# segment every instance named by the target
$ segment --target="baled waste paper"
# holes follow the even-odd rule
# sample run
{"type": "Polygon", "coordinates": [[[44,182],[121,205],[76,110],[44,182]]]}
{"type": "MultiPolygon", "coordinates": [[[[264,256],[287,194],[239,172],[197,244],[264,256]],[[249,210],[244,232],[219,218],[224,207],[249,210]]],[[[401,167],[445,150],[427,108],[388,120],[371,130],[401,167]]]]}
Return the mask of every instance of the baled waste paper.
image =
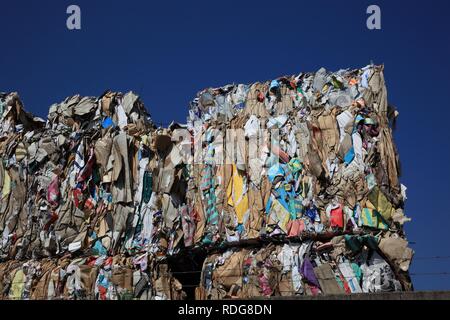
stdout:
{"type": "Polygon", "coordinates": [[[192,273],[199,281],[194,293],[197,299],[211,299],[330,294],[345,294],[413,290],[408,271],[413,255],[402,226],[411,219],[405,216],[406,187],[399,182],[400,164],[392,133],[398,113],[388,102],[382,66],[370,65],[361,69],[330,72],[322,68],[317,73],[302,73],[251,85],[237,84],[201,90],[190,103],[186,124],[174,123],[165,128],[155,126],[141,99],[131,91],[125,94],[108,91],[97,97],[74,96],[51,106],[46,121],[25,111],[17,93],[0,94],[0,188],[1,192],[0,215],[0,280],[2,299],[184,299],[188,290],[183,284],[185,273],[192,273]],[[202,262],[190,265],[180,258],[187,255],[202,262]]]}

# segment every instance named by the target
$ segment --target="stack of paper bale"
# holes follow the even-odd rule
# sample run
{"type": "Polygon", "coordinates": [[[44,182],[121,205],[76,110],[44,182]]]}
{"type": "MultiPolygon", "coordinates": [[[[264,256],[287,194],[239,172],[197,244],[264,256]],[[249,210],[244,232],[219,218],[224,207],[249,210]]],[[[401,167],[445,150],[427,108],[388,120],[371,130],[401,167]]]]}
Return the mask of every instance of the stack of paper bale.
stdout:
{"type": "Polygon", "coordinates": [[[392,136],[392,129],[398,114],[388,103],[382,67],[370,65],[362,69],[300,74],[251,85],[232,85],[202,90],[190,104],[187,125],[173,123],[167,128],[155,128],[140,98],[131,92],[124,94],[107,91],[98,98],[74,96],[50,107],[46,122],[25,112],[17,93],[0,94],[0,193],[0,297],[6,299],[183,299],[188,288],[179,281],[188,274],[200,282],[194,293],[197,299],[243,298],[261,296],[287,296],[412,290],[408,272],[413,253],[404,234],[406,189],[399,181],[399,162],[392,136]]]}
{"type": "Polygon", "coordinates": [[[149,214],[149,198],[152,192],[151,173],[147,167],[151,153],[150,137],[154,128],[145,108],[138,96],[130,92],[125,95],[108,91],[98,98],[74,96],[67,98],[63,103],[52,105],[46,122],[25,112],[18,95],[14,93],[1,95],[0,170],[0,190],[2,190],[0,208],[0,229],[2,236],[0,247],[0,293],[3,299],[178,299],[184,297],[180,283],[170,275],[167,265],[152,247],[152,235],[160,231],[152,228],[152,218],[149,214]]]}
{"type": "Polygon", "coordinates": [[[238,250],[234,248],[207,258],[203,268],[201,284],[197,291],[197,297],[203,299],[214,298],[309,294],[327,294],[411,290],[411,284],[407,272],[413,254],[403,232],[403,224],[408,221],[403,212],[406,188],[399,183],[399,160],[393,140],[391,127],[398,114],[388,103],[382,67],[368,66],[357,70],[343,70],[333,73],[321,69],[316,73],[307,73],[249,85],[232,85],[202,90],[191,104],[188,126],[196,136],[203,136],[203,163],[193,181],[197,210],[205,216],[203,225],[203,243],[227,241],[238,244],[254,238],[283,240],[289,243],[238,250]]]}

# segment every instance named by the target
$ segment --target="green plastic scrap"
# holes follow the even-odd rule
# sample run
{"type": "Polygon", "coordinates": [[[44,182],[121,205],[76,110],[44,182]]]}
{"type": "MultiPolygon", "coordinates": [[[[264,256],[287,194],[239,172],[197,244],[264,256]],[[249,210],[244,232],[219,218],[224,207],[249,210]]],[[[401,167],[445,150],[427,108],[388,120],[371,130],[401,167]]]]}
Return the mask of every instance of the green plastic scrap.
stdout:
{"type": "Polygon", "coordinates": [[[361,251],[361,249],[365,246],[371,249],[376,250],[377,250],[379,241],[378,237],[372,236],[371,235],[357,236],[345,235],[344,237],[347,248],[348,248],[354,253],[361,251]]]}

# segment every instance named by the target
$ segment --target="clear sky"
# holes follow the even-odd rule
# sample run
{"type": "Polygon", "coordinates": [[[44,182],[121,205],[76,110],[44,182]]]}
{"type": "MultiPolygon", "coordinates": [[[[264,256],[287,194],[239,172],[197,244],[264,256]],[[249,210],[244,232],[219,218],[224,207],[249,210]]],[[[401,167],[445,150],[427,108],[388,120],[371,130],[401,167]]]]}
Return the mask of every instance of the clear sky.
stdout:
{"type": "Polygon", "coordinates": [[[413,280],[417,290],[450,290],[450,275],[436,274],[450,271],[450,259],[419,259],[436,256],[450,256],[450,179],[449,106],[450,80],[450,4],[449,0],[415,1],[316,0],[272,1],[136,1],[65,0],[51,1],[0,0],[0,91],[18,91],[27,109],[44,118],[50,105],[76,93],[97,96],[107,89],[125,92],[131,90],[140,94],[155,122],[165,124],[174,120],[185,123],[188,101],[202,88],[233,83],[249,83],[307,71],[316,71],[322,66],[330,70],[361,67],[371,63],[384,64],[390,102],[400,110],[399,124],[395,134],[403,169],[402,183],[408,186],[407,215],[414,219],[406,228],[417,258],[412,265],[413,280]],[[81,30],[69,31],[66,27],[66,9],[72,3],[81,7],[81,30]],[[366,28],[366,9],[372,3],[381,7],[381,30],[371,31],[366,28]]]}

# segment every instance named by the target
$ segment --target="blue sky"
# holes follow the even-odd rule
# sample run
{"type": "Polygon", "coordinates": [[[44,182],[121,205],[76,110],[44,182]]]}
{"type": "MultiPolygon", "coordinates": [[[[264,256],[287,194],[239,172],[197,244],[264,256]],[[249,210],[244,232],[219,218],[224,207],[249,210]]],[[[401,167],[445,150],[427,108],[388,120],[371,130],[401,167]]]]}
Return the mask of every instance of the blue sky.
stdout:
{"type": "MultiPolygon", "coordinates": [[[[450,61],[449,20],[450,4],[447,0],[421,1],[368,1],[362,0],[330,1],[326,0],[304,1],[164,1],[100,1],[0,0],[0,91],[18,91],[28,110],[45,118],[49,106],[72,94],[99,95],[106,89],[121,91],[133,90],[141,95],[155,122],[185,121],[189,100],[202,88],[230,83],[250,83],[305,71],[316,71],[322,66],[330,70],[361,67],[369,63],[384,64],[390,102],[400,110],[399,124],[395,135],[402,163],[403,174],[402,181],[408,188],[407,215],[414,219],[407,227],[407,233],[417,257],[450,256],[450,211],[447,206],[450,198],[450,152],[449,133],[450,107],[448,102],[450,61]],[[66,27],[66,8],[71,4],[79,4],[82,14],[82,31],[69,31],[66,27]],[[366,28],[366,8],[372,4],[380,5],[382,15],[382,30],[372,32],[366,28]]],[[[416,290],[450,290],[450,275],[423,274],[450,272],[450,259],[416,259],[411,269],[416,290]]]]}

